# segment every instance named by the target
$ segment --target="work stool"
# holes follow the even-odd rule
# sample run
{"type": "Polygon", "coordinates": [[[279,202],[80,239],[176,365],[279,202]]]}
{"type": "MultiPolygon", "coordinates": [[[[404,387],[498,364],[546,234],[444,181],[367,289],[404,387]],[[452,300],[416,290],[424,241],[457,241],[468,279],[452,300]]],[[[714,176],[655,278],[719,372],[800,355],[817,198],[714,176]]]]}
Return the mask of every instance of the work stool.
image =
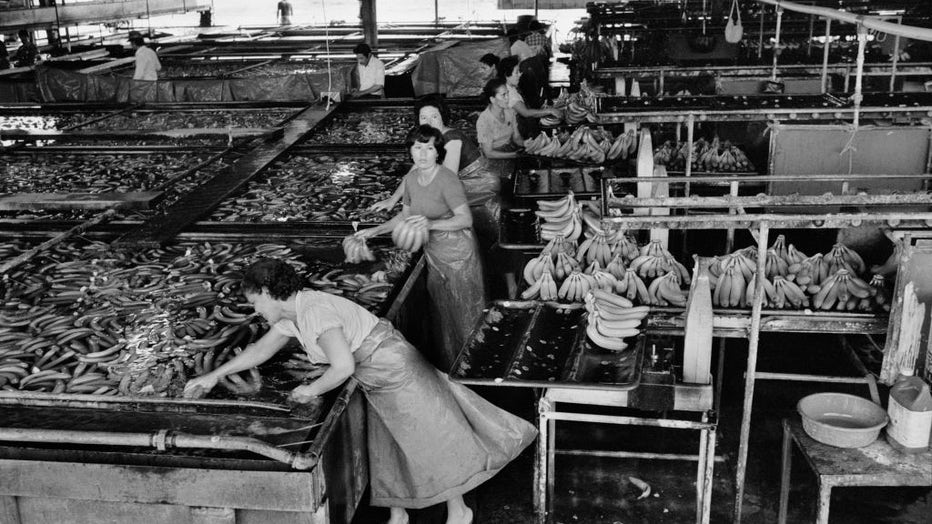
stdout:
{"type": "Polygon", "coordinates": [[[554,458],[560,452],[556,448],[556,421],[567,421],[619,425],[632,425],[684,430],[700,431],[698,455],[666,454],[618,451],[572,451],[576,455],[586,455],[607,457],[678,460],[697,460],[696,493],[697,497],[696,522],[706,524],[710,519],[717,422],[715,413],[709,409],[712,402],[711,386],[667,385],[643,384],[634,390],[583,389],[567,388],[548,388],[543,391],[538,405],[539,417],[539,434],[535,465],[534,505],[538,524],[546,524],[553,513],[554,475],[554,458]],[[671,410],[701,412],[701,420],[697,421],[680,418],[666,418],[646,416],[612,415],[585,413],[573,409],[573,405],[639,408],[638,390],[653,386],[673,388],[671,410]]]}
{"type": "Polygon", "coordinates": [[[860,448],[840,448],[818,442],[805,433],[800,421],[783,419],[782,467],[778,522],[786,524],[791,472],[792,448],[794,442],[818,480],[818,496],[816,522],[820,524],[828,524],[829,518],[831,491],[834,487],[903,486],[932,486],[932,448],[918,454],[908,454],[897,451],[882,436],[867,446],[860,448]]]}

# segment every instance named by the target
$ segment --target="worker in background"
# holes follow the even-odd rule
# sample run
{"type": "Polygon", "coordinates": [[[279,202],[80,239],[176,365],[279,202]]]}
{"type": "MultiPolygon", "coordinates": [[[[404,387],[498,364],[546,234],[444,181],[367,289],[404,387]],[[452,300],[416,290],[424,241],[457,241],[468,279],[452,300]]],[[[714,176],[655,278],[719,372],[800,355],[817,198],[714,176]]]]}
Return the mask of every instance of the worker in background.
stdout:
{"type": "Polygon", "coordinates": [[[158,80],[158,73],[161,69],[161,65],[156,52],[145,44],[144,37],[137,31],[131,31],[129,34],[129,40],[135,52],[135,67],[133,80],[154,81],[158,80]]]}
{"type": "Polygon", "coordinates": [[[487,53],[480,58],[480,74],[482,77],[484,83],[497,76],[497,67],[501,59],[496,55],[492,53],[487,53]]]}
{"type": "MultiPolygon", "coordinates": [[[[524,73],[519,66],[519,57],[510,56],[503,59],[499,64],[499,77],[505,80],[508,91],[508,101],[511,108],[515,111],[521,136],[526,139],[537,135],[539,131],[539,119],[551,115],[558,118],[562,118],[562,112],[557,108],[541,108],[543,101],[539,92],[533,91],[529,92],[527,87],[519,84],[524,73]]],[[[537,89],[536,85],[530,89],[537,89]]]]}
{"type": "Polygon", "coordinates": [[[357,65],[356,69],[359,83],[359,87],[351,90],[350,96],[355,98],[364,97],[384,97],[385,70],[384,65],[379,59],[372,55],[372,51],[369,45],[365,43],[360,43],[355,46],[353,50],[357,59],[357,65]]]}
{"type": "MultiPolygon", "coordinates": [[[[341,386],[350,377],[357,379],[366,401],[370,505],[390,508],[390,524],[407,524],[410,520],[405,508],[422,508],[445,502],[447,507],[446,524],[470,524],[474,518],[462,495],[492,477],[534,441],[536,431],[531,424],[498,408],[432,366],[387,320],[378,318],[359,305],[345,298],[306,288],[307,284],[288,263],[278,259],[261,259],[247,268],[240,285],[245,298],[272,327],[257,341],[247,346],[242,353],[210,372],[185,384],[184,397],[202,397],[226,375],[256,367],[270,359],[294,337],[299,341],[311,362],[326,364],[324,374],[291,390],[291,400],[300,403],[319,403],[322,395],[341,386]]],[[[458,185],[454,173],[448,172],[445,177],[458,185]]],[[[435,243],[434,230],[430,242],[435,243]]]]}
{"type": "Polygon", "coordinates": [[[509,90],[504,79],[500,78],[495,78],[486,82],[480,100],[486,104],[485,110],[479,115],[476,126],[477,134],[477,140],[484,155],[489,161],[489,169],[500,177],[504,186],[514,170],[514,161],[518,155],[517,150],[523,146],[524,141],[518,130],[515,113],[509,102],[509,90]]]}
{"type": "Polygon", "coordinates": [[[0,41],[0,70],[5,70],[11,68],[11,64],[8,52],[6,48],[5,42],[0,41]]]}
{"type": "Polygon", "coordinates": [[[293,8],[291,3],[287,0],[280,0],[277,5],[277,18],[282,26],[291,25],[291,18],[293,15],[293,8]]]}
{"type": "Polygon", "coordinates": [[[28,31],[22,28],[18,33],[21,44],[13,56],[12,61],[14,67],[29,67],[35,65],[38,59],[38,50],[28,31]]]}

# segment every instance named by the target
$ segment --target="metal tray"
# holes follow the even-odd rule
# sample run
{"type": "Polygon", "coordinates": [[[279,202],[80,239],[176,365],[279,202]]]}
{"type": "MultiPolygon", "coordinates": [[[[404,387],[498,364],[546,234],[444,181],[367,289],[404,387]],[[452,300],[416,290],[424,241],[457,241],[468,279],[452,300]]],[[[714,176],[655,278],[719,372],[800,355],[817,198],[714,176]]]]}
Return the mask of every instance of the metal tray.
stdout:
{"type": "Polygon", "coordinates": [[[529,387],[559,387],[628,390],[638,386],[644,345],[644,335],[629,341],[629,348],[620,352],[608,351],[593,345],[586,337],[586,314],[580,304],[568,304],[532,301],[494,301],[484,312],[452,367],[451,378],[465,384],[529,387]]]}
{"type": "Polygon", "coordinates": [[[577,197],[599,197],[601,188],[600,181],[603,168],[597,167],[584,168],[578,167],[566,167],[562,168],[549,168],[526,170],[520,170],[515,178],[514,193],[515,198],[536,198],[561,197],[566,195],[568,191],[573,191],[577,197]]]}

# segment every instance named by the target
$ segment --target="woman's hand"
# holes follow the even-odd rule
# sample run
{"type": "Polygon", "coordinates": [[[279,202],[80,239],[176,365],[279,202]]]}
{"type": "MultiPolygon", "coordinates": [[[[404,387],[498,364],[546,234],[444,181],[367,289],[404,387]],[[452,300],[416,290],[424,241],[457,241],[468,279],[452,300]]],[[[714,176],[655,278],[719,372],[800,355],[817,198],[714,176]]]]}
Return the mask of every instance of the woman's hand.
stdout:
{"type": "Polygon", "coordinates": [[[193,379],[187,382],[183,390],[183,397],[195,399],[204,397],[208,393],[215,387],[220,377],[212,373],[208,373],[193,379]]]}
{"type": "Polygon", "coordinates": [[[377,233],[377,227],[373,227],[371,228],[363,229],[356,232],[354,236],[358,238],[366,239],[374,237],[377,233]]]}
{"type": "Polygon", "coordinates": [[[390,211],[394,207],[396,202],[395,202],[390,198],[377,202],[368,208],[373,211],[390,211]]]}
{"type": "Polygon", "coordinates": [[[293,389],[289,395],[289,399],[297,403],[304,404],[312,402],[312,401],[319,396],[314,392],[314,389],[311,384],[299,386],[293,389]]]}
{"type": "Polygon", "coordinates": [[[552,116],[562,119],[563,117],[563,110],[558,108],[551,108],[549,111],[552,116]]]}

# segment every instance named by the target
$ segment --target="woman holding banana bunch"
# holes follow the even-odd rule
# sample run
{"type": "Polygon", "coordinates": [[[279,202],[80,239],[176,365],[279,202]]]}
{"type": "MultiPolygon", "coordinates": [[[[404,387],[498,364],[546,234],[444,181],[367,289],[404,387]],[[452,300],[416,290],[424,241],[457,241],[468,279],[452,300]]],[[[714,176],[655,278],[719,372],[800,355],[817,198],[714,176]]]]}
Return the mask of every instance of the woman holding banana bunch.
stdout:
{"type": "Polygon", "coordinates": [[[415,165],[403,179],[403,208],[396,216],[381,225],[357,232],[356,236],[366,238],[385,233],[394,233],[393,238],[404,247],[415,251],[421,247],[420,239],[425,238],[424,249],[428,264],[427,285],[436,333],[434,340],[441,342],[436,360],[439,368],[445,371],[449,369],[484,307],[486,298],[482,271],[476,238],[472,228],[473,221],[464,187],[454,172],[442,165],[446,153],[444,139],[440,129],[424,124],[411,131],[406,142],[415,165]],[[399,230],[403,238],[398,241],[399,230]]]}

